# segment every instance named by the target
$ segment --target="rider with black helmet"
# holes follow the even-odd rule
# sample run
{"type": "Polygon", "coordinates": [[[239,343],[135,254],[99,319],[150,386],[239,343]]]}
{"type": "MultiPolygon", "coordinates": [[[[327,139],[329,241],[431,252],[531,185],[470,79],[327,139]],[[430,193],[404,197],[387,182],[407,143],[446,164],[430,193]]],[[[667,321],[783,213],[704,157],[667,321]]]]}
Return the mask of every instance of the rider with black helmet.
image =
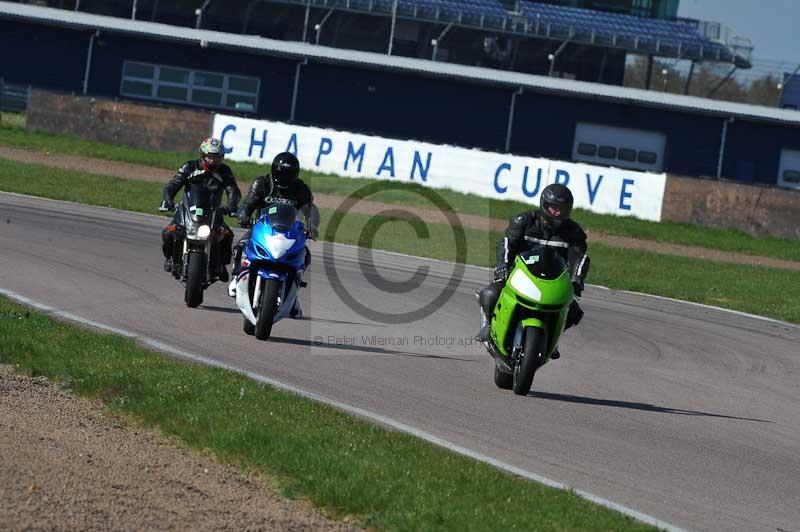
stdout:
{"type": "MultiPolygon", "coordinates": [[[[542,192],[539,209],[521,213],[511,220],[506,230],[506,237],[497,244],[497,262],[494,279],[480,294],[480,302],[488,321],[486,326],[477,334],[477,340],[488,341],[491,320],[496,303],[517,255],[530,246],[529,242],[557,244],[555,249],[570,266],[571,278],[576,298],[581,295],[590,263],[587,253],[586,233],[571,217],[574,200],[571,191],[564,185],[556,183],[546,186],[542,192]]],[[[572,301],[566,321],[566,328],[577,325],[584,314],[576,299],[572,301]]],[[[559,358],[560,354],[556,351],[551,358],[559,358]]]]}
{"type": "MultiPolygon", "coordinates": [[[[256,209],[260,209],[270,203],[281,202],[289,203],[304,215],[306,232],[310,239],[315,240],[319,233],[318,228],[320,221],[319,210],[313,202],[313,196],[309,188],[299,177],[300,165],[296,156],[290,152],[284,152],[279,154],[273,159],[270,174],[257,177],[251,186],[237,213],[241,227],[249,227],[251,223],[251,215],[256,209]]],[[[229,295],[235,297],[236,274],[240,271],[241,257],[251,234],[249,229],[237,244],[234,259],[234,275],[229,287],[229,295]]],[[[306,268],[310,260],[310,254],[306,252],[306,268]]],[[[293,311],[292,317],[297,317],[293,311]]]]}

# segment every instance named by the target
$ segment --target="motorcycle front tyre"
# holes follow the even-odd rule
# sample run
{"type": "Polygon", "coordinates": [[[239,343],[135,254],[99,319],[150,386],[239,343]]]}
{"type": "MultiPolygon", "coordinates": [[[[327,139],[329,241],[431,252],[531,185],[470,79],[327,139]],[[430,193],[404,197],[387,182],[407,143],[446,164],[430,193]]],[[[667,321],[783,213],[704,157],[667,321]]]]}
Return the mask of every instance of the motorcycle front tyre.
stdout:
{"type": "Polygon", "coordinates": [[[535,373],[540,366],[545,355],[546,345],[546,334],[543,330],[536,327],[527,327],[525,331],[522,358],[516,366],[513,376],[512,389],[515,394],[520,395],[527,395],[531,389],[535,373]]]}
{"type": "Polygon", "coordinates": [[[190,252],[187,259],[187,276],[185,292],[185,302],[188,307],[195,308],[199,306],[203,301],[203,288],[202,284],[203,272],[205,265],[205,253],[195,252],[190,252]]]}
{"type": "Polygon", "coordinates": [[[255,327],[255,335],[258,340],[265,340],[269,339],[275,315],[277,311],[277,304],[281,283],[273,279],[266,279],[264,283],[263,289],[261,293],[261,302],[255,327]]]}

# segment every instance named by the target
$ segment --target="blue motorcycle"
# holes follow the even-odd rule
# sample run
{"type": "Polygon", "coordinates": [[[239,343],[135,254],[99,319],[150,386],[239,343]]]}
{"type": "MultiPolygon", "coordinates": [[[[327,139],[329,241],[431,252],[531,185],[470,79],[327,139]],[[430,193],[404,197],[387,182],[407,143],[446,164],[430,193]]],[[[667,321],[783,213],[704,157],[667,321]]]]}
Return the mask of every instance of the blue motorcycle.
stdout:
{"type": "Polygon", "coordinates": [[[300,287],[305,286],[302,277],[306,263],[306,235],[303,222],[297,219],[297,210],[291,204],[273,203],[264,208],[254,226],[242,258],[241,269],[237,276],[236,302],[244,317],[243,329],[246,334],[253,335],[260,340],[266,340],[270,337],[273,324],[281,319],[291,315],[296,318],[299,307],[297,296],[300,287]]]}

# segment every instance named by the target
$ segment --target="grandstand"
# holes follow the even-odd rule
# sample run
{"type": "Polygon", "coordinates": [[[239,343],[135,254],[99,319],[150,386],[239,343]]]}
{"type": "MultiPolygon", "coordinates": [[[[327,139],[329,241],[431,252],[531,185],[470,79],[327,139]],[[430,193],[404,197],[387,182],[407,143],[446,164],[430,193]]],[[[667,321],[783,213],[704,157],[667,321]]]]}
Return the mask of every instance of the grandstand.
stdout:
{"type": "MultiPolygon", "coordinates": [[[[728,63],[737,68],[751,68],[752,44],[718,23],[676,18],[679,0],[248,0],[207,0],[196,10],[198,2],[186,0],[138,0],[137,18],[234,33],[254,34],[276,39],[312,42],[329,46],[553,76],[622,85],[627,55],[670,58],[698,62],[728,63]]],[[[78,8],[83,11],[109,15],[131,17],[132,0],[83,0],[78,8]]],[[[75,4],[61,0],[48,2],[53,7],[75,8],[75,4]]]]}

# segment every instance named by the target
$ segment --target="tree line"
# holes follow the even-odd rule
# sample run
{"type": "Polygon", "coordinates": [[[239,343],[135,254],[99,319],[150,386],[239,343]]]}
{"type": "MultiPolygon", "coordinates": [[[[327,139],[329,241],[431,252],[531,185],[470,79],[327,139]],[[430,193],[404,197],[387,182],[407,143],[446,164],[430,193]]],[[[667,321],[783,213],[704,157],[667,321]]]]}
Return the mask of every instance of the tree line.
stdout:
{"type": "MultiPolygon", "coordinates": [[[[728,101],[774,107],[778,107],[781,91],[779,85],[782,81],[781,76],[769,74],[755,79],[739,79],[736,75],[724,80],[732,67],[728,66],[721,67],[710,63],[696,64],[689,86],[689,95],[728,101]]],[[[674,62],[655,59],[653,65],[650,90],[678,94],[684,94],[689,71],[682,69],[678,69],[674,62]]],[[[646,88],[647,70],[647,58],[637,57],[636,60],[626,66],[624,86],[636,88],[646,88]]]]}

